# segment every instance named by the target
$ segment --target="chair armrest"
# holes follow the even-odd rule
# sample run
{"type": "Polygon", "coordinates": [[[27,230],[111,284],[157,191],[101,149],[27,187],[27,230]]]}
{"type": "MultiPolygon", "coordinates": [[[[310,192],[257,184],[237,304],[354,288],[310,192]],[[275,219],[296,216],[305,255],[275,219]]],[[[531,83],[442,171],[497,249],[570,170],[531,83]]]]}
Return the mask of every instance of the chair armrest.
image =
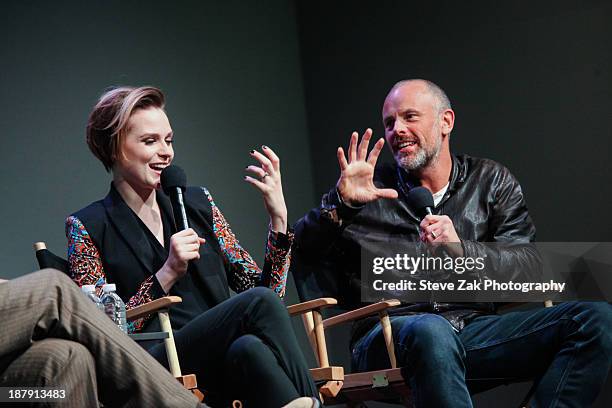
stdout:
{"type": "Polygon", "coordinates": [[[352,321],[382,312],[390,308],[395,307],[402,303],[398,300],[393,299],[391,300],[386,300],[344,313],[324,320],[323,323],[323,327],[326,328],[332,327],[345,322],[352,321]]]}
{"type": "Polygon", "coordinates": [[[167,296],[152,301],[136,307],[132,309],[127,310],[126,315],[128,321],[134,320],[148,315],[162,309],[166,309],[173,304],[181,303],[183,298],[176,296],[167,296]]]}
{"type": "Polygon", "coordinates": [[[333,298],[320,298],[317,299],[292,305],[287,307],[288,313],[292,316],[302,314],[314,310],[332,306],[337,304],[337,300],[333,298]]]}

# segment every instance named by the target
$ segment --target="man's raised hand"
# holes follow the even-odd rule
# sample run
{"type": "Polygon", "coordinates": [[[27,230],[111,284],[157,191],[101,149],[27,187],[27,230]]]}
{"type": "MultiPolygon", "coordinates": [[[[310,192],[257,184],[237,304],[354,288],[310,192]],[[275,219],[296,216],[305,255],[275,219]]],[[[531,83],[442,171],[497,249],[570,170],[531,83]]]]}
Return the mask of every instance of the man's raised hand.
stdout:
{"type": "Polygon", "coordinates": [[[357,131],[352,133],[348,150],[348,161],[342,146],[337,149],[337,156],[341,173],[336,187],[342,201],[351,206],[360,206],[366,203],[382,198],[388,198],[393,199],[398,197],[397,191],[393,189],[379,189],[374,185],[373,180],[375,166],[381,151],[384,145],[384,139],[382,138],[377,141],[368,156],[368,147],[372,134],[372,130],[368,128],[365,132],[359,144],[357,131]]]}

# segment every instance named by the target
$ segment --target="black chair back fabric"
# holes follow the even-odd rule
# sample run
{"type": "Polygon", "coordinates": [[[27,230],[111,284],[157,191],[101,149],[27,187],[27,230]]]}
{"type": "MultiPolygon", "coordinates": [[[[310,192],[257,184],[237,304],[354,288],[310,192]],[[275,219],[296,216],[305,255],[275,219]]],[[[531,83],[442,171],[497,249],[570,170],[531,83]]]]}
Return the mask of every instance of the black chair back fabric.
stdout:
{"type": "Polygon", "coordinates": [[[40,269],[51,268],[56,269],[68,274],[68,264],[67,260],[54,254],[50,250],[46,249],[36,251],[36,256],[40,269]]]}
{"type": "Polygon", "coordinates": [[[338,297],[339,292],[338,287],[338,283],[332,271],[326,271],[324,267],[318,262],[309,262],[301,252],[297,251],[293,251],[290,270],[294,280],[300,301],[303,302],[323,297],[338,297]]]}

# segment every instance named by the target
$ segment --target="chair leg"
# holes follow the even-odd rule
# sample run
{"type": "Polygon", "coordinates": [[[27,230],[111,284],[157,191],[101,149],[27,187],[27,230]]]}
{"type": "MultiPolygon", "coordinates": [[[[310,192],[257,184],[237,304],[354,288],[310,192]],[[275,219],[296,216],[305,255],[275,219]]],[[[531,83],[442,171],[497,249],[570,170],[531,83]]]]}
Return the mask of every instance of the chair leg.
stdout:
{"type": "Polygon", "coordinates": [[[329,363],[328,359],[326,342],[323,325],[322,317],[320,312],[315,309],[312,313],[314,328],[314,333],[316,340],[317,348],[318,360],[320,367],[329,367],[329,363]]]}
{"type": "Polygon", "coordinates": [[[197,380],[195,374],[188,374],[190,375],[185,375],[177,377],[176,378],[183,386],[185,388],[192,392],[199,400],[201,403],[204,399],[204,395],[197,387],[197,380]]]}
{"type": "Polygon", "coordinates": [[[312,311],[305,313],[301,316],[304,327],[309,341],[314,354],[317,361],[317,364],[320,368],[321,364],[319,359],[319,355],[316,337],[315,334],[315,326],[313,316],[313,312],[312,311]]]}
{"type": "Polygon", "coordinates": [[[197,388],[195,389],[190,390],[192,393],[193,394],[198,398],[199,402],[203,402],[204,398],[204,394],[198,389],[197,388]]]}
{"type": "Polygon", "coordinates": [[[397,368],[397,363],[395,354],[393,337],[392,333],[392,329],[388,312],[384,311],[379,313],[380,322],[382,329],[387,350],[391,365],[391,368],[397,368]]]}
{"type": "Polygon", "coordinates": [[[169,337],[165,340],[165,345],[169,367],[170,371],[174,377],[181,377],[181,371],[177,352],[174,340],[173,333],[171,325],[169,316],[167,310],[163,310],[158,312],[158,314],[162,331],[167,332],[169,337]]]}
{"type": "Polygon", "coordinates": [[[168,312],[167,310],[159,310],[158,315],[162,331],[168,333],[168,337],[165,341],[166,352],[170,370],[172,374],[184,387],[190,391],[202,402],[204,398],[204,394],[197,388],[197,380],[195,374],[182,375],[177,352],[174,340],[173,333],[168,312]]]}
{"type": "Polygon", "coordinates": [[[332,398],[337,396],[341,389],[343,385],[343,381],[329,381],[324,384],[324,385],[320,387],[319,391],[322,396],[325,397],[332,398]]]}

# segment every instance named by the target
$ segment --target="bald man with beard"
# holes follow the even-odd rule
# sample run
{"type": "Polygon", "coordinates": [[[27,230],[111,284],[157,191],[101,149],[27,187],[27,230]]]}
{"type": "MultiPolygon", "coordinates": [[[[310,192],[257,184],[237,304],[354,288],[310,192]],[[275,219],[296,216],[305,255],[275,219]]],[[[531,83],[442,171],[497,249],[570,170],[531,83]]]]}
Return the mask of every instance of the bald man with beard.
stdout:
{"type": "MultiPolygon", "coordinates": [[[[455,122],[455,114],[446,93],[430,80],[413,79],[396,82],[386,97],[382,111],[385,139],[380,138],[369,152],[372,131],[368,128],[359,142],[357,131],[352,134],[347,153],[341,148],[336,151],[341,174],[335,187],[322,198],[321,206],[310,211],[296,226],[296,249],[294,261],[300,262],[297,266],[335,277],[342,302],[351,309],[363,306],[360,290],[360,258],[362,246],[370,237],[380,237],[381,242],[413,244],[419,242],[444,245],[456,256],[488,259],[503,280],[538,281],[538,256],[528,244],[535,241],[535,231],[520,184],[507,168],[491,160],[452,154],[449,141],[455,122]],[[435,207],[432,214],[421,218],[409,204],[407,194],[418,185],[432,192],[435,207]],[[386,141],[395,159],[395,163],[376,167],[377,159],[386,141]],[[497,247],[485,244],[486,241],[504,244],[497,247]]],[[[519,311],[498,315],[493,303],[450,303],[430,302],[403,305],[389,311],[398,365],[407,384],[411,387],[416,407],[472,408],[471,394],[513,381],[538,380],[532,403],[533,407],[586,407],[592,404],[605,383],[612,361],[612,309],[608,303],[569,302],[546,308],[519,311]]],[[[385,369],[390,365],[381,328],[374,319],[368,318],[354,323],[350,345],[354,371],[385,369]]]]}

